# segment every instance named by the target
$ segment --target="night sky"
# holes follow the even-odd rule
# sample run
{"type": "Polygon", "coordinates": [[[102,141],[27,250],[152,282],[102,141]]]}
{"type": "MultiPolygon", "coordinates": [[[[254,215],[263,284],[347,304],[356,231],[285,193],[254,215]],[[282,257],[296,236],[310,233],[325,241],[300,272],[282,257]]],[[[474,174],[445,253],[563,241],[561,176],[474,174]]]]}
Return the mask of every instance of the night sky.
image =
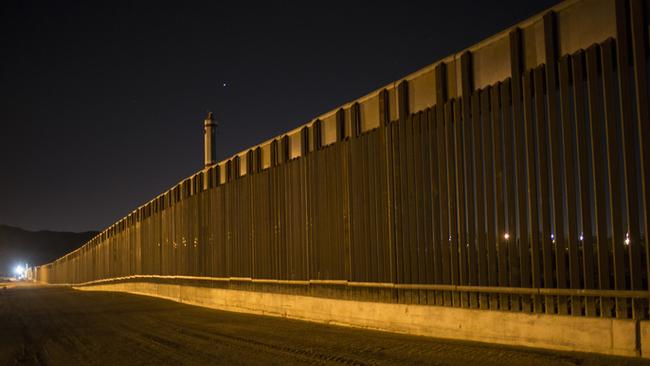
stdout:
{"type": "Polygon", "coordinates": [[[488,37],[557,3],[559,1],[450,1],[442,6],[440,2],[365,2],[268,2],[263,9],[257,2],[227,1],[124,2],[3,0],[0,5],[0,223],[31,229],[76,231],[101,230],[140,205],[203,167],[203,120],[207,110],[214,111],[221,124],[218,137],[218,160],[300,125],[317,116],[488,37]]]}

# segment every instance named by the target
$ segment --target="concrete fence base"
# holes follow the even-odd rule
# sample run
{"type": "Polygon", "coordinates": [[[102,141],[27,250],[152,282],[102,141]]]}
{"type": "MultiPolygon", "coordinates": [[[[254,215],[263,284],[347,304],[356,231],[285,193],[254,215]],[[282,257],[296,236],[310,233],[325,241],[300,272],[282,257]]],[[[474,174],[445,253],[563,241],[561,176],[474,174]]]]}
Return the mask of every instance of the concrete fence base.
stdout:
{"type": "Polygon", "coordinates": [[[309,321],[432,337],[569,351],[589,352],[612,355],[650,357],[650,322],[621,319],[582,317],[481,310],[424,305],[413,305],[342,300],[285,294],[255,292],[171,284],[163,284],[143,282],[126,282],[74,287],[79,290],[102,291],[118,291],[170,299],[178,302],[222,310],[284,317],[309,321]]]}

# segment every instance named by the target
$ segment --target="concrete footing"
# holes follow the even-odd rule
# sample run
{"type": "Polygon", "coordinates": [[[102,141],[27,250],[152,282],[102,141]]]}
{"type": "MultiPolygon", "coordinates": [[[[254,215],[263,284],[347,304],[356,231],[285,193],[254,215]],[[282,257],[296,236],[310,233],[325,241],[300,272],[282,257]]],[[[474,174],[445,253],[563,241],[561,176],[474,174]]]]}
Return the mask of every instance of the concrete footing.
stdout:
{"type": "Polygon", "coordinates": [[[481,310],[423,305],[414,305],[343,300],[284,294],[243,291],[182,285],[141,282],[127,282],[75,287],[80,290],[117,291],[159,297],[189,304],[223,310],[277,316],[317,322],[424,336],[569,351],[589,352],[612,355],[650,357],[650,322],[621,319],[582,317],[481,310]]]}

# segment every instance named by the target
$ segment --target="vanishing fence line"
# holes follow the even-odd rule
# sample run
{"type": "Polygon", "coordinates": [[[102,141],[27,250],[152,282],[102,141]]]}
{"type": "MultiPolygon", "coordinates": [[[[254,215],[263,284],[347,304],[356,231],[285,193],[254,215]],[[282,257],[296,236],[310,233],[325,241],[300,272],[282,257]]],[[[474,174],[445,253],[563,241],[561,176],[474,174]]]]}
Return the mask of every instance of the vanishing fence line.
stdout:
{"type": "MultiPolygon", "coordinates": [[[[173,276],[236,278],[269,281],[307,281],[315,286],[342,286],[370,291],[374,288],[390,289],[384,301],[587,316],[648,318],[648,245],[650,178],[650,113],[648,107],[647,2],[639,0],[581,1],[553,10],[483,47],[435,64],[429,72],[404,80],[367,101],[356,102],[295,132],[297,145],[289,134],[196,174],[124,218],[79,249],[50,264],[37,268],[37,279],[54,283],[78,283],[129,276],[173,276]],[[567,52],[562,13],[577,9],[607,14],[613,34],[567,52]],[[486,64],[480,53],[493,46],[508,57],[507,77],[485,83],[491,65],[498,75],[502,63],[486,64]],[[530,48],[543,49],[543,62],[530,62],[530,48]],[[426,98],[417,97],[427,87],[426,98]],[[417,108],[426,99],[429,105],[417,108]]],[[[345,296],[355,297],[354,291],[346,290],[345,296]]]]}

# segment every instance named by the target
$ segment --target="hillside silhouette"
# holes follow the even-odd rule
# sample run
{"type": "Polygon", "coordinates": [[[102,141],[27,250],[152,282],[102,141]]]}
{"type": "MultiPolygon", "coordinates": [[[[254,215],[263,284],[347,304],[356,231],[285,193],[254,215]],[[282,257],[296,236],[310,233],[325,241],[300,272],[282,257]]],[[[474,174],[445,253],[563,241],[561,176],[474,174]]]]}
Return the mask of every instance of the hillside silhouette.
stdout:
{"type": "Polygon", "coordinates": [[[0,276],[13,276],[13,270],[17,265],[26,263],[31,266],[48,263],[79,247],[98,233],[93,231],[78,233],[73,232],[39,231],[30,231],[15,227],[4,225],[0,225],[0,276]]]}

